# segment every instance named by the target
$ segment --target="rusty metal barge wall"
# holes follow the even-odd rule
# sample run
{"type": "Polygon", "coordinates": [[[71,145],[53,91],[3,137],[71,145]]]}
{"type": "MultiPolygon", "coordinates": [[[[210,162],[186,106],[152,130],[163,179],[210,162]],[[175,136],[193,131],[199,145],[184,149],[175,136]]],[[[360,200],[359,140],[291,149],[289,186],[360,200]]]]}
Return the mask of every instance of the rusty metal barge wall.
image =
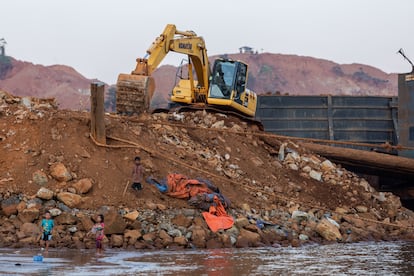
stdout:
{"type": "MultiPolygon", "coordinates": [[[[256,117],[263,124],[265,131],[288,136],[372,144],[381,144],[388,143],[392,145],[400,145],[408,148],[391,153],[401,156],[414,158],[414,68],[412,72],[398,75],[398,97],[362,96],[284,96],[280,95],[270,96],[259,96],[256,117]]],[[[374,150],[368,147],[350,146],[354,148],[366,150],[374,150]]]]}
{"type": "MultiPolygon", "coordinates": [[[[377,144],[389,143],[393,145],[398,144],[398,128],[397,111],[398,97],[348,96],[275,96],[259,96],[256,118],[261,121],[266,131],[282,135],[309,138],[377,144]]],[[[353,146],[353,148],[370,149],[353,146]]]]}
{"type": "MultiPolygon", "coordinates": [[[[399,93],[398,102],[399,109],[398,116],[398,128],[399,144],[409,147],[414,148],[414,72],[406,74],[399,74],[398,79],[398,89],[399,93]]],[[[414,158],[414,150],[406,150],[399,152],[399,155],[402,156],[414,158]]]]}

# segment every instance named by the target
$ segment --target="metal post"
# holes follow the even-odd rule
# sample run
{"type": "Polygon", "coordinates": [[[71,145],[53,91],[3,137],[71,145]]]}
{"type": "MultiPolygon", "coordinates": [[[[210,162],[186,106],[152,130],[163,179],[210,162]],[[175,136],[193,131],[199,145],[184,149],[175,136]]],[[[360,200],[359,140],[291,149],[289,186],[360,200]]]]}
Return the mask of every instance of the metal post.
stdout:
{"type": "Polygon", "coordinates": [[[90,99],[91,105],[91,134],[94,139],[98,142],[102,144],[106,144],[106,134],[104,118],[104,92],[105,90],[104,83],[100,82],[92,82],[91,85],[91,101],[90,99]]]}
{"type": "Polygon", "coordinates": [[[332,101],[332,96],[330,95],[327,96],[327,101],[328,105],[327,108],[328,126],[329,140],[335,140],[334,134],[333,121],[332,101]]]}

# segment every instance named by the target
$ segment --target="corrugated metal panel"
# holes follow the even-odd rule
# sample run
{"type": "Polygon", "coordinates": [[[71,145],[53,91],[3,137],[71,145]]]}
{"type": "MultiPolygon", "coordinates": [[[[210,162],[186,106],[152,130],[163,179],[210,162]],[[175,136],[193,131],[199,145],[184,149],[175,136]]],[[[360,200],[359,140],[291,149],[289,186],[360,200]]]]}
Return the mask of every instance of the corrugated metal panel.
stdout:
{"type": "Polygon", "coordinates": [[[256,116],[262,123],[266,131],[283,135],[311,138],[324,139],[329,139],[329,136],[327,132],[328,127],[327,114],[327,97],[295,96],[259,96],[258,106],[256,112],[256,116]]]}
{"type": "Polygon", "coordinates": [[[258,105],[256,113],[256,118],[262,122],[266,131],[283,135],[299,137],[323,139],[358,142],[373,143],[383,143],[387,142],[393,145],[397,143],[395,131],[396,125],[396,114],[393,109],[397,101],[395,97],[342,96],[259,96],[258,105]]]}
{"type": "MultiPolygon", "coordinates": [[[[414,147],[414,76],[413,72],[408,74],[399,74],[398,79],[398,91],[399,95],[398,106],[398,121],[399,137],[401,145],[410,147],[414,147]]],[[[399,152],[399,155],[414,158],[414,150],[405,150],[399,152]]]]}

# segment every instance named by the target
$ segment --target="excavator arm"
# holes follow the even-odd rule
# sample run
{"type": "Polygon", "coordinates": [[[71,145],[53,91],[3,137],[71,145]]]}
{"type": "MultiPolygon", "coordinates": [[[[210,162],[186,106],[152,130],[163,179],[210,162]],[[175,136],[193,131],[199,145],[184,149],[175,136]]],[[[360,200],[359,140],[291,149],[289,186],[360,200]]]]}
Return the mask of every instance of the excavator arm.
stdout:
{"type": "Polygon", "coordinates": [[[118,78],[117,87],[117,111],[121,113],[140,113],[149,109],[150,102],[155,89],[155,83],[151,76],[155,70],[170,51],[187,55],[190,61],[188,70],[190,77],[189,83],[191,91],[196,91],[201,94],[206,98],[208,91],[208,80],[210,72],[206,47],[203,38],[198,36],[192,31],[181,31],[177,30],[175,25],[168,24],[161,35],[156,38],[147,51],[146,58],[137,58],[136,68],[129,74],[120,74],[118,78]],[[197,82],[194,81],[193,72],[193,68],[197,77],[197,82]],[[194,87],[196,83],[198,87],[194,87]]]}

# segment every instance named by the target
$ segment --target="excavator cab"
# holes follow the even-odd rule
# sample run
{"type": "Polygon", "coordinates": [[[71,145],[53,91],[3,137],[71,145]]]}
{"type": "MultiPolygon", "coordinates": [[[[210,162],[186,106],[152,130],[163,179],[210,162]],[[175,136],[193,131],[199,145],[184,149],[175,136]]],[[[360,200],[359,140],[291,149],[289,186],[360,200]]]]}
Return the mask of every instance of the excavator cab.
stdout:
{"type": "Polygon", "coordinates": [[[208,104],[226,106],[230,109],[235,109],[243,114],[254,117],[257,103],[257,97],[255,93],[246,88],[247,78],[247,64],[242,62],[229,59],[216,59],[214,63],[212,73],[210,77],[210,84],[207,102],[208,104]]]}

